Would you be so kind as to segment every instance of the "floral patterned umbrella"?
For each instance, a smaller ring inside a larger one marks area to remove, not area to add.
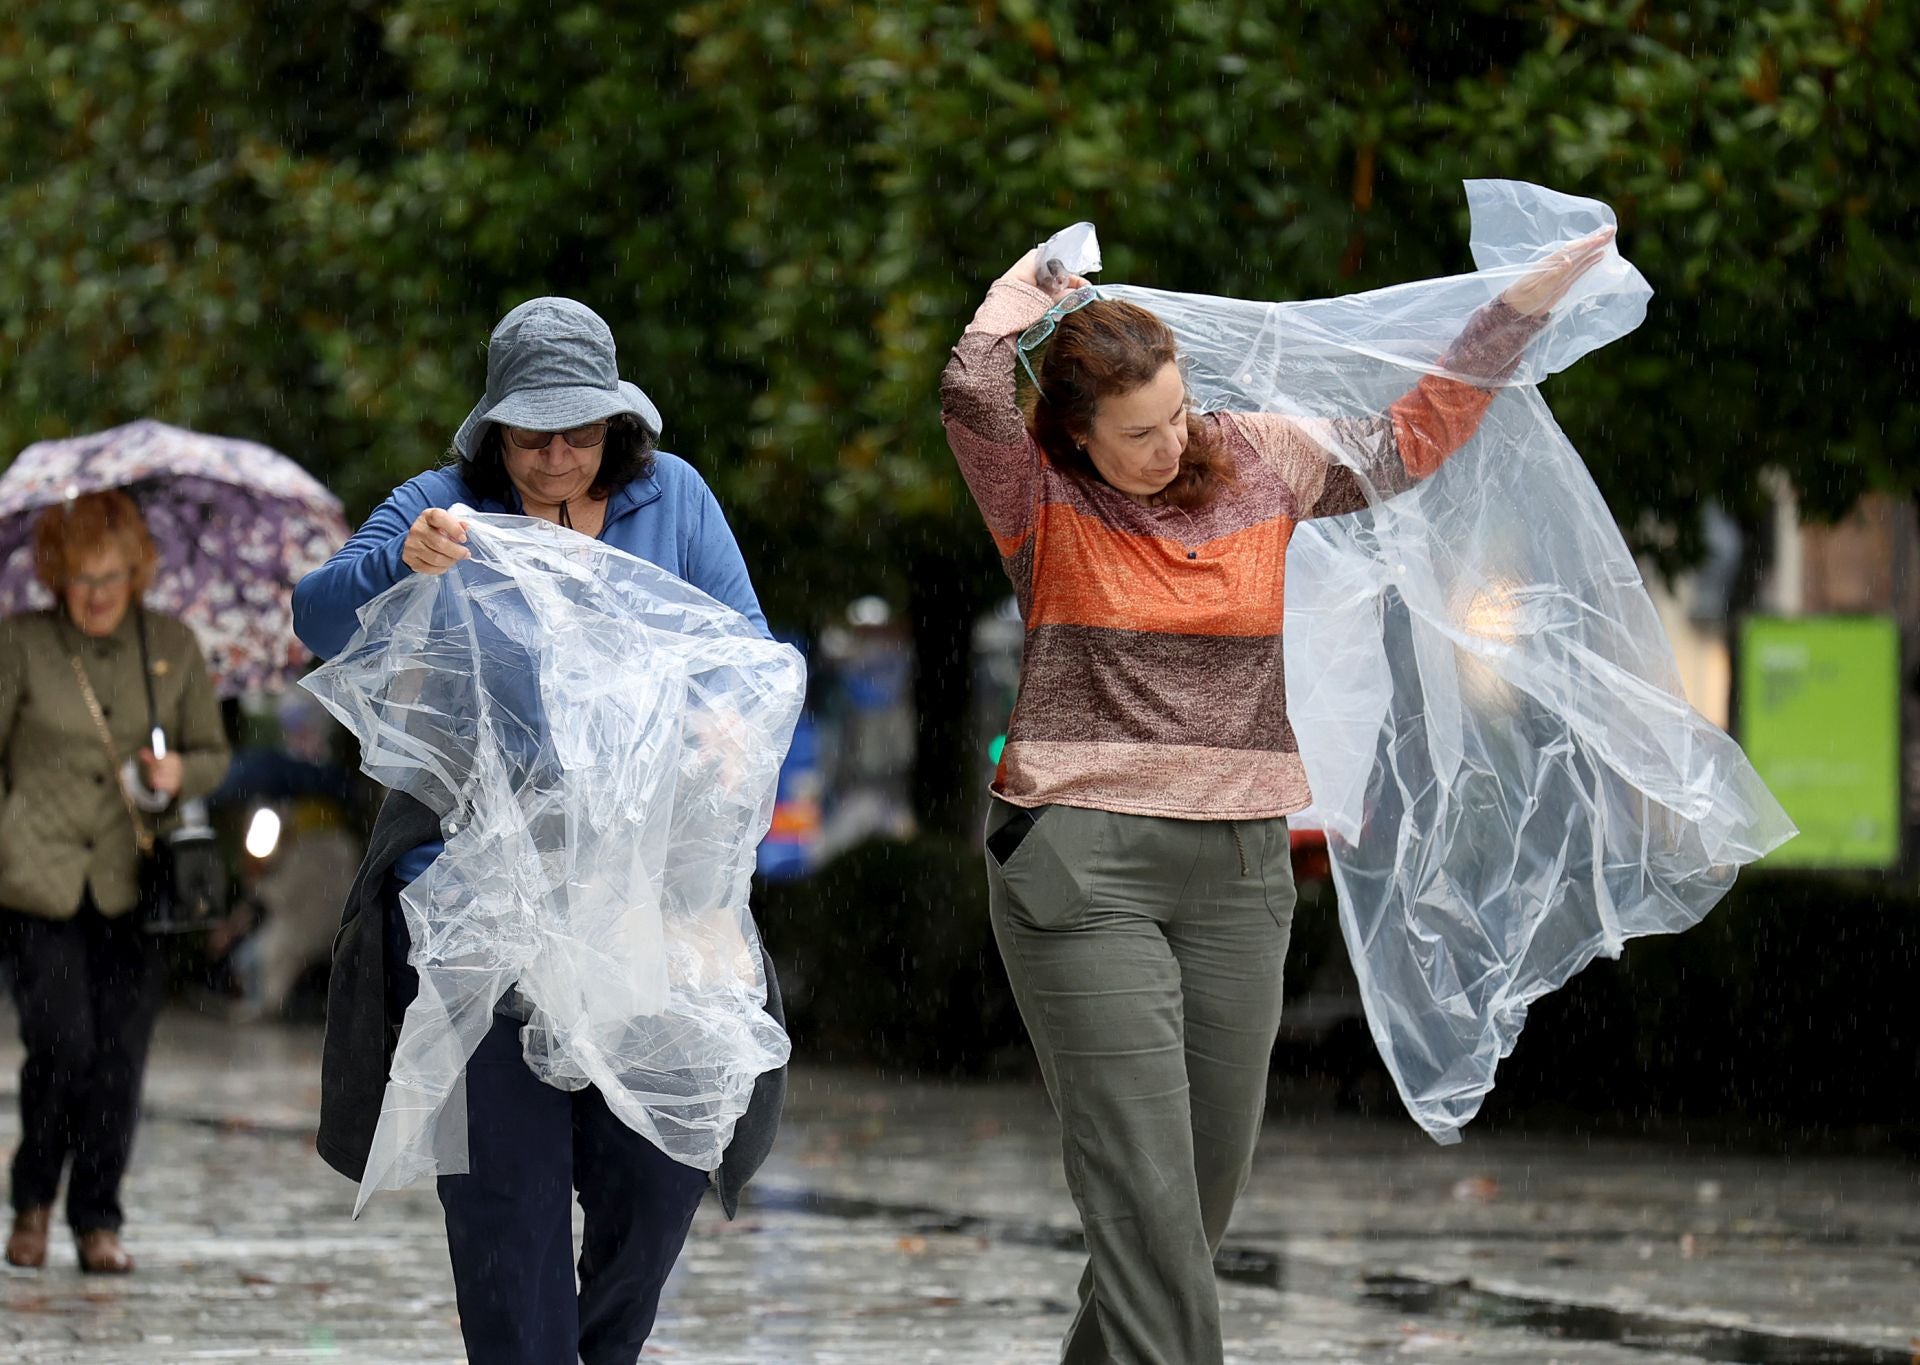
[[[30,445],[0,477],[0,616],[51,606],[51,598],[33,573],[32,526],[43,508],[85,493],[120,488],[138,501],[159,551],[159,567],[145,601],[151,608],[180,618],[196,630],[220,695],[230,697],[280,690],[302,671],[310,657],[292,633],[291,587],[342,544],[348,532],[340,501],[295,462],[259,443],[202,434],[144,419],[90,435]]]

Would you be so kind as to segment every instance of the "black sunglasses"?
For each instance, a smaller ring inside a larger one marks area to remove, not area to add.
[[[603,420],[556,432],[541,431],[511,426],[503,428],[508,443],[521,450],[542,450],[558,435],[569,446],[578,449],[597,447],[604,441],[610,424]]]

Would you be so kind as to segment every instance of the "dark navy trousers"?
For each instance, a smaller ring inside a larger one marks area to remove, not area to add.
[[[544,1083],[525,1065],[516,1019],[499,1015],[466,1067],[470,1172],[438,1179],[438,1193],[445,1212],[461,1327],[471,1365],[634,1365],[653,1325],[662,1287],[677,1259],[708,1181],[707,1173],[677,1163],[615,1117],[595,1087],[569,1093]],[[414,973],[405,965],[406,933],[395,899],[388,902],[389,968],[393,995],[411,999]],[[576,1289],[571,1210],[576,1192],[586,1222]]]
[[[137,911],[111,918],[102,916],[87,895],[75,916],[62,922],[0,908],[0,949],[10,951],[25,1059],[20,1080],[21,1138],[11,1166],[11,1202],[16,1211],[52,1205],[64,1169],[68,1169],[67,1215],[75,1232],[123,1227],[119,1190],[132,1153],[147,1051],[163,995],[162,959],[156,941],[142,930]]]

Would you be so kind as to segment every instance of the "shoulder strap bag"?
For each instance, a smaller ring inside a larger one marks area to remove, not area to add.
[[[69,657],[81,693],[109,759],[110,769],[133,828],[137,858],[138,909],[143,929],[157,935],[209,929],[226,914],[227,888],[226,865],[212,830],[203,823],[186,825],[158,839],[146,825],[119,775],[120,761],[103,713],[78,654]],[[158,718],[150,664],[144,613],[135,608],[141,671],[148,703],[148,719],[156,754],[162,751],[166,739]]]

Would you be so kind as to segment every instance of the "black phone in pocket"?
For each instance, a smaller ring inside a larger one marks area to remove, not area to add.
[[[1022,809],[986,839],[986,847],[997,866],[1005,866],[1038,821],[1038,814],[1032,810]]]

